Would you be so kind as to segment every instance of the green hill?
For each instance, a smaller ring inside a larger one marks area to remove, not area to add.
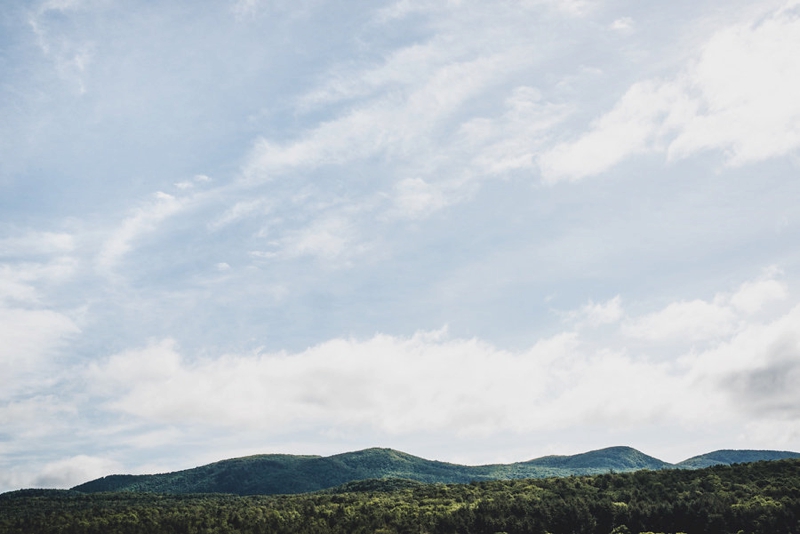
[[[596,469],[620,471],[627,471],[643,469],[655,470],[674,467],[668,463],[647,455],[633,448],[617,446],[570,456],[549,456],[525,462],[524,465],[572,470]]]
[[[391,484],[421,483],[466,483],[475,481],[508,480],[637,471],[643,469],[658,470],[678,467],[692,469],[714,464],[740,463],[745,461],[768,460],[800,455],[773,451],[719,451],[687,460],[677,465],[669,464],[629,447],[611,447],[571,456],[549,456],[524,462],[478,466],[468,466],[429,460],[391,449],[374,448],[325,457],[276,454],[259,455],[226,460],[187,470],[153,475],[111,475],[76,486],[73,490],[85,493],[110,492],[146,492],[176,494],[203,493],[224,493],[242,495],[294,494],[312,492],[367,480],[392,480]]]
[[[800,458],[800,453],[785,451],[755,450],[720,450],[693,457],[676,464],[676,467],[685,468],[696,469],[708,467],[715,465],[728,465],[740,463],[748,463],[758,461],[770,461],[795,458]]]
[[[394,450],[373,448],[365,450],[326,457],[281,455],[261,455],[232,459],[178,472],[150,475],[112,475],[76,486],[74,490],[89,493],[107,491],[125,491],[169,493],[231,493],[240,495],[305,493],[341,485],[349,482],[368,479],[399,478],[425,482],[468,482],[472,480],[493,478],[473,474],[470,467],[427,460]]]

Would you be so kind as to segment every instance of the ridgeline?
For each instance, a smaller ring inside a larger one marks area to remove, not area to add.
[[[508,480],[602,474],[611,472],[626,473],[640,470],[695,469],[709,466],[800,457],[800,453],[777,451],[717,451],[688,459],[677,464],[670,464],[629,447],[612,447],[570,456],[548,456],[519,463],[476,466],[468,466],[429,460],[391,449],[374,448],[326,457],[271,454],[230,459],[191,469],[168,473],[147,475],[111,475],[81,484],[71,489],[83,493],[112,492],[146,492],[168,494],[222,493],[240,495],[263,495],[308,493],[366,480],[395,479],[425,483],[467,483],[477,481]]]

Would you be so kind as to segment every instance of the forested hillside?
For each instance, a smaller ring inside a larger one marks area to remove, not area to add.
[[[795,458],[800,458],[800,453],[785,451],[757,450],[720,450],[693,457],[676,464],[676,467],[694,469],[708,467],[715,465],[730,465],[736,463],[745,463],[759,461]]]
[[[184,471],[154,475],[113,475],[82,484],[72,489],[84,492],[113,491],[144,491],[166,493],[231,493],[241,495],[255,495],[301,493],[319,490],[358,480],[385,478],[400,478],[425,482],[455,483],[488,480],[500,480],[583,474],[597,474],[611,470],[628,471],[645,468],[660,469],[670,465],[628,447],[613,447],[573,456],[551,456],[520,463],[477,466],[467,466],[428,460],[395,450],[375,448],[326,457],[281,455],[261,455],[227,460]]]
[[[476,466],[467,466],[429,460],[391,449],[374,448],[327,457],[282,455],[261,455],[232,459],[182,471],[153,475],[112,475],[82,484],[72,489],[87,493],[109,491],[130,491],[168,493],[230,493],[240,495],[292,494],[316,491],[359,480],[389,478],[398,478],[430,483],[460,483],[479,481],[599,474],[611,471],[626,472],[642,469],[689,468],[705,467],[717,464],[785,458],[799,454],[774,451],[719,451],[691,459],[681,464],[675,465],[656,459],[630,447],[611,447],[571,456],[549,456],[519,463]]]
[[[612,473],[594,476],[483,482],[467,484],[425,484],[392,480],[357,482],[335,490],[299,495],[237,497],[230,495],[173,495],[134,493],[81,494],[73,491],[27,490],[0,495],[0,532],[11,534],[100,533],[160,534],[193,533],[356,534],[360,533],[525,534],[611,534],[650,532],[701,534],[786,534],[800,532],[800,460],[784,460],[689,470],[643,470],[632,473]]]

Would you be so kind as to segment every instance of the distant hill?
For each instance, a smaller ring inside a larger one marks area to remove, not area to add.
[[[292,494],[312,492],[352,484],[377,484],[376,480],[385,480],[388,485],[423,483],[463,483],[477,481],[522,479],[637,471],[642,469],[655,470],[675,468],[693,469],[713,465],[799,457],[798,453],[774,451],[718,451],[689,459],[679,464],[667,463],[629,447],[612,447],[570,456],[548,456],[524,462],[478,466],[468,466],[429,460],[391,449],[375,448],[325,457],[276,454],[260,455],[225,460],[187,470],[153,475],[111,475],[76,486],[72,490],[87,493],[128,491],[178,494],[201,493],[225,493],[243,495]]]
[[[570,470],[601,469],[605,472],[610,470],[619,471],[629,471],[643,469],[657,470],[674,467],[673,465],[650,456],[630,447],[617,446],[570,456],[548,456],[523,463],[526,465]]]
[[[708,467],[715,465],[730,465],[740,463],[748,463],[758,461],[770,461],[795,458],[800,458],[800,453],[785,451],[755,450],[720,450],[693,457],[674,465],[679,468],[698,469]]]

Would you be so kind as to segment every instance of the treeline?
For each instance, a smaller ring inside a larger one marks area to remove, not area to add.
[[[696,471],[677,470],[612,473],[597,476],[486,482],[466,484],[423,484],[398,481],[372,481],[351,484],[339,490],[290,496],[237,496],[213,494],[177,495],[118,493],[99,493],[88,495],[67,491],[27,490],[0,495],[0,532],[5,534],[176,533],[321,533],[455,533],[614,534],[649,532],[700,534],[800,534],[800,459],[714,467]]]

